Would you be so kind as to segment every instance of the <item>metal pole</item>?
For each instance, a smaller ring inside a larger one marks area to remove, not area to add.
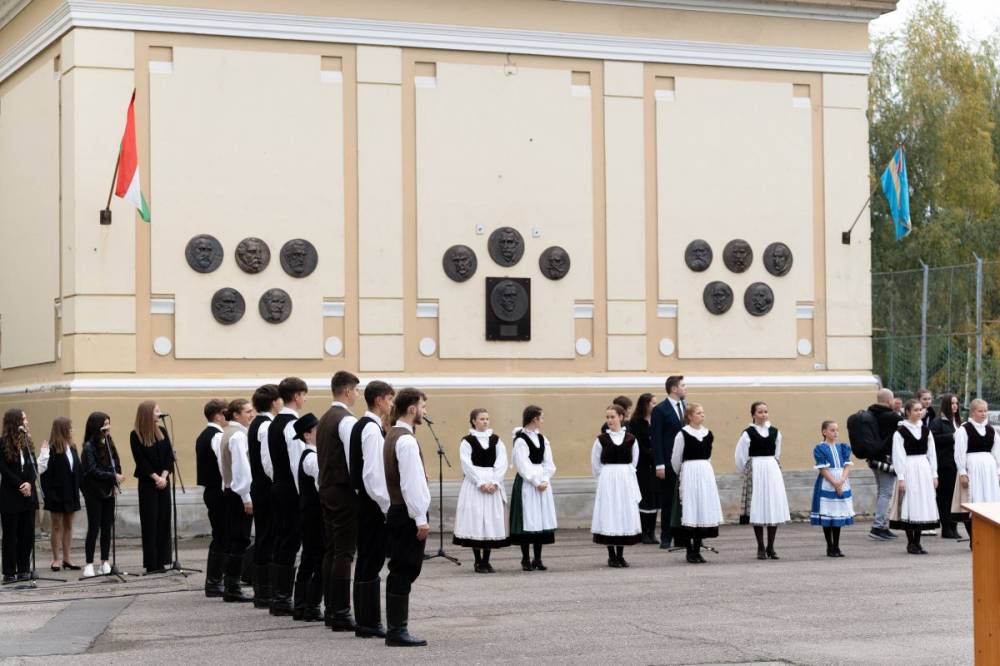
[[[976,397],[982,399],[982,358],[983,344],[982,321],[982,301],[983,279],[983,259],[974,253],[976,264],[976,357],[975,361],[976,377]]]
[[[922,261],[920,261],[923,271],[923,281],[921,311],[921,336],[920,359],[920,387],[927,387],[927,322],[928,300],[929,266]]]

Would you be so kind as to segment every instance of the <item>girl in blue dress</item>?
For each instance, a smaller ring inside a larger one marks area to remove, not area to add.
[[[810,520],[811,524],[822,526],[827,544],[827,557],[844,557],[839,547],[839,540],[841,527],[852,524],[854,515],[852,495],[848,478],[851,464],[851,447],[847,444],[838,442],[839,426],[835,421],[823,421],[821,430],[824,440],[814,448],[815,467],[819,472],[814,488]]]

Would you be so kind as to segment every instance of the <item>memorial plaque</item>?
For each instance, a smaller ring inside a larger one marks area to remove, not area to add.
[[[478,265],[478,261],[474,250],[464,245],[455,245],[447,249],[443,256],[442,262],[444,271],[449,278],[456,282],[463,282],[471,278],[476,272]]]
[[[506,340],[525,341],[530,340],[531,331],[530,324],[530,278],[495,278],[487,277],[486,282],[486,340]]]
[[[771,311],[774,303],[774,297],[772,289],[765,283],[757,282],[748,286],[744,294],[744,304],[747,311],[754,316],[762,316]]]
[[[200,273],[212,273],[222,264],[224,253],[221,243],[213,236],[206,234],[200,234],[191,238],[187,244],[185,251],[185,255],[187,262],[191,268]]]
[[[258,307],[259,314],[265,321],[275,324],[281,323],[288,319],[292,310],[292,301],[290,295],[282,289],[274,288],[268,290],[260,297]]]
[[[552,246],[543,251],[539,258],[539,269],[544,276],[552,280],[557,280],[561,279],[567,275],[570,269],[570,258],[568,252],[563,248],[559,246]]]
[[[793,264],[793,255],[791,249],[785,244],[780,242],[776,242],[771,244],[766,248],[763,256],[763,260],[766,270],[771,274],[778,277],[786,275],[790,270]]]
[[[710,313],[718,315],[725,313],[731,308],[733,301],[733,293],[731,288],[726,283],[719,281],[714,281],[705,286],[703,293],[703,301],[706,308]]]
[[[742,273],[749,269],[753,260],[753,252],[748,242],[739,238],[731,241],[724,247],[723,258],[724,263],[729,270],[735,273]]]
[[[262,239],[254,237],[249,237],[244,239],[238,244],[235,254],[236,261],[240,269],[247,273],[254,274],[259,273],[268,267],[271,257],[269,247]]]
[[[211,309],[214,319],[218,322],[224,325],[230,325],[235,323],[241,319],[245,312],[245,301],[240,292],[232,288],[222,288],[215,292],[211,301]]]
[[[488,250],[491,258],[498,264],[505,267],[511,267],[517,264],[523,256],[525,247],[524,240],[521,234],[515,229],[511,227],[501,227],[494,231],[488,239]]]
[[[701,239],[697,239],[690,242],[686,248],[684,257],[687,267],[691,270],[697,272],[702,272],[708,269],[713,261],[713,253],[710,245],[705,241]]]
[[[304,278],[311,274],[316,268],[318,261],[318,254],[313,244],[304,239],[294,239],[285,243],[280,252],[280,262],[282,267],[288,275],[297,278]]]

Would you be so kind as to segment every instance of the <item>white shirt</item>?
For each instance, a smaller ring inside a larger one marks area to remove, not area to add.
[[[349,414],[340,421],[338,428],[338,435],[342,443],[344,450],[346,464],[348,468],[348,472],[350,472],[350,441],[352,429],[358,420],[353,414]],[[339,401],[333,401],[331,405],[334,407],[339,406],[350,412],[350,408],[345,404]]]
[[[593,444],[591,459],[593,476],[597,479],[600,475],[601,471],[605,465],[601,461],[601,456],[603,447],[598,437]],[[612,431],[609,429],[606,433],[615,445],[621,446],[625,438],[626,430],[623,428],[617,431]],[[633,470],[637,468],[639,454],[638,441],[633,441],[631,453],[631,466]]]
[[[409,517],[413,519],[418,527],[428,524],[427,515],[430,505],[430,492],[427,484],[426,475],[420,455],[419,445],[414,435],[412,426],[402,421],[397,421],[395,425],[406,429],[409,434],[404,434],[396,440],[395,452],[398,463],[400,478],[400,490],[407,508]]]
[[[750,457],[749,454],[750,438],[745,428],[736,444],[735,460],[737,471],[742,472],[745,468]],[[753,427],[761,437],[766,438],[769,436],[769,431],[770,423],[768,420],[762,427],[752,423],[747,427]],[[782,435],[779,430],[776,437],[774,458],[780,460]]]
[[[967,464],[968,434],[962,425],[956,431],[954,437],[954,458],[959,475],[967,475]],[[995,430],[991,452],[1000,466],[1000,435]],[[987,423],[979,423],[969,418],[968,423],[972,424],[975,429],[980,436],[985,436]],[[41,461],[39,461],[39,466],[41,469]]]
[[[302,468],[306,475],[312,477],[317,490],[319,490],[319,479],[318,456],[315,454],[316,450],[316,446],[311,444],[304,444],[302,456],[306,456],[302,462]],[[294,480],[297,492],[300,492],[298,472],[294,476]],[[304,453],[308,450],[314,452],[308,456]]]
[[[904,481],[905,465],[902,464],[907,456],[905,449],[902,435],[898,431],[893,434],[892,443],[892,457],[894,462],[893,466],[898,480]],[[933,434],[928,432],[927,451],[926,456],[930,464],[933,478],[938,478],[936,452]],[[922,422],[915,423],[905,420],[899,423],[907,428],[918,440],[921,436],[923,426]]]
[[[695,428],[689,425],[685,425],[677,435],[674,442],[671,459],[671,464],[675,472],[679,474],[683,461],[683,454],[685,443],[683,431],[686,431],[693,436],[699,441],[702,441],[709,431],[706,427],[702,426]]]
[[[284,407],[280,413],[293,415],[295,418],[288,422],[283,430],[290,469],[293,479],[297,479],[298,471],[298,464],[305,447],[303,440],[296,439],[296,434],[294,425],[298,418],[298,413],[294,410],[288,407]],[[296,489],[298,488],[296,480]]]
[[[528,445],[515,435],[519,432],[524,432],[536,447],[539,445],[539,431],[525,428],[515,428],[514,433],[514,438],[512,458],[515,469],[522,478],[536,488],[543,482],[548,483],[555,474],[556,468],[553,461],[551,441],[547,439],[543,457],[543,461],[540,465],[536,465],[530,461]]]
[[[505,497],[504,484],[504,478],[508,464],[505,445],[498,437],[494,466],[490,468],[476,467],[472,461],[472,447],[467,440],[463,438],[460,443],[460,463],[466,478],[480,488],[492,483],[497,485],[502,497]],[[486,450],[489,445],[489,440],[494,432],[490,429],[481,432],[470,428],[469,435],[475,438],[480,448]]]
[[[262,467],[268,479],[273,480],[273,464],[270,458],[268,443],[268,432],[270,424],[274,417],[269,411],[263,414],[267,418],[267,422],[260,425],[257,435],[259,446]]]
[[[210,421],[207,426],[218,430],[211,440],[211,447],[216,459],[217,465],[219,470],[220,476],[224,478],[223,475],[222,448],[223,428],[216,423]]]
[[[376,502],[384,514],[388,512],[390,501],[385,479],[384,466],[384,438],[381,428],[381,419],[374,413],[366,411],[364,416],[374,419],[376,423],[367,423],[361,434],[361,441],[363,460],[362,479],[365,490],[371,499]]]
[[[238,495],[244,504],[251,503],[250,490],[252,478],[248,454],[248,448],[247,429],[240,423],[231,420],[230,426],[238,428],[237,432],[233,433],[228,444],[231,457],[231,481],[229,489]]]

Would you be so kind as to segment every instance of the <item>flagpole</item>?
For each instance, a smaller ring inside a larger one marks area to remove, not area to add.
[[[864,211],[870,204],[875,192],[880,188],[880,181],[877,180],[874,186],[871,190],[865,202],[848,230],[842,233],[842,244],[846,245],[850,245],[851,241],[851,234]],[[903,144],[899,143],[897,146],[897,151],[904,148]]]
[[[113,195],[116,181],[121,152],[121,147],[115,161],[115,165],[105,209],[100,210],[100,225],[110,225],[112,222],[112,216],[110,208],[111,199]]]

